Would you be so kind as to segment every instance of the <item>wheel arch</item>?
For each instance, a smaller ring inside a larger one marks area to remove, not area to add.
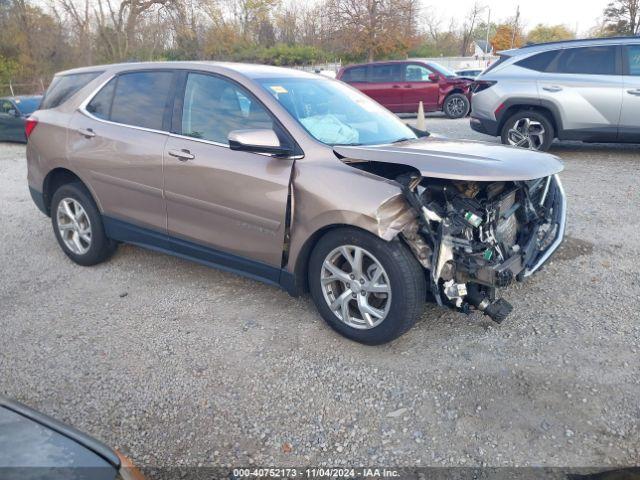
[[[498,133],[500,134],[506,122],[511,116],[520,111],[533,111],[545,115],[552,124],[554,131],[554,138],[560,137],[562,129],[561,116],[556,106],[549,102],[542,101],[536,105],[530,101],[526,102],[516,101],[505,102],[505,106],[499,120],[498,127]]]
[[[87,184],[79,175],[65,167],[57,167],[48,172],[43,181],[43,190],[42,190],[44,205],[47,215],[51,216],[51,201],[56,190],[63,185],[71,183],[81,183],[87,190],[98,207],[99,211],[101,211],[100,205],[97,201],[95,196]]]

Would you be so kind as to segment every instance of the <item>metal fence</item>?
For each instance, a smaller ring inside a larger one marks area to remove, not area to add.
[[[16,83],[10,82],[6,84],[0,84],[0,96],[13,96],[20,95],[41,94],[46,90],[45,85],[41,78],[39,80],[31,82],[21,83]]]
[[[486,56],[453,57],[442,57],[424,58],[423,60],[436,62],[445,67],[451,70],[474,69],[484,69],[486,68],[499,58],[498,56],[488,55]]]
[[[445,67],[451,70],[474,69],[485,69],[500,57],[488,55],[486,56],[450,57],[443,57],[421,58],[421,60],[436,62]],[[306,71],[319,73],[320,72],[332,72],[336,73],[343,65],[341,61],[328,63],[300,66],[290,67]]]

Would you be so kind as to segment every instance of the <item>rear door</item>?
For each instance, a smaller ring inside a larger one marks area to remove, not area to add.
[[[24,120],[20,117],[16,105],[10,100],[4,99],[0,101],[0,141],[25,141],[24,126]]]
[[[617,46],[605,45],[564,49],[538,78],[538,90],[542,102],[552,102],[561,119],[563,131],[560,138],[596,141],[616,141],[622,103],[623,78],[620,69],[620,52]]]
[[[180,253],[196,257],[238,270],[252,271],[259,276],[273,279],[281,265],[285,231],[285,220],[293,160],[248,152],[232,151],[229,147],[228,136],[231,131],[242,129],[275,129],[283,143],[291,141],[264,106],[244,87],[225,77],[202,72],[189,72],[181,82],[179,101],[174,110],[174,133],[166,144],[164,160],[165,192],[171,248]]]
[[[624,47],[623,57],[624,61],[623,65],[624,81],[622,100],[622,111],[620,116],[619,139],[623,141],[636,142],[640,142],[640,44],[635,45],[628,45]]]
[[[91,187],[106,217],[120,222],[119,226],[133,232],[132,226],[146,227],[162,234],[166,234],[166,214],[163,196],[163,185],[162,158],[170,124],[174,72],[167,70],[146,70],[121,73],[106,83],[101,90],[74,114],[69,125],[68,144],[69,160]]]
[[[416,63],[406,63],[404,69],[404,81],[402,85],[403,101],[404,107],[406,112],[417,112],[419,104],[422,101],[425,111],[433,111],[438,110],[439,90],[439,82],[430,80],[429,76],[434,72],[422,64]]]

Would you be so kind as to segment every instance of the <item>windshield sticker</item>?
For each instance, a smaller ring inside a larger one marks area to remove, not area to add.
[[[279,94],[285,94],[289,92],[283,87],[278,85],[273,85],[275,86],[270,86],[270,89],[276,93]]]

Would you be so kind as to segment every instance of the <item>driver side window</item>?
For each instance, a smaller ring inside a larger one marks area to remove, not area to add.
[[[410,64],[405,66],[405,81],[410,82],[431,82],[429,76],[432,72],[427,68],[423,66],[415,64]]]
[[[5,100],[0,102],[0,113],[6,114],[7,115],[14,114],[16,110],[15,106],[9,101]]]
[[[270,115],[258,101],[240,86],[228,80],[213,75],[190,73],[187,78],[183,104],[181,129],[182,135],[228,145],[228,135],[232,130],[253,129],[273,129],[274,125]]]

